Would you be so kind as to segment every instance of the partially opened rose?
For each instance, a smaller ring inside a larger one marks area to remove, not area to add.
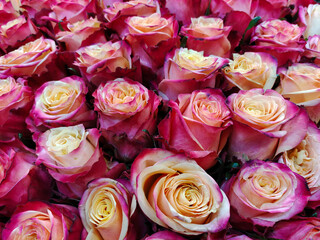
[[[29,202],[26,204],[18,207],[18,208],[12,216],[10,220],[6,225],[1,238],[9,240],[19,239],[23,240],[32,239],[50,239],[55,240],[68,239],[73,240],[80,239],[83,226],[82,227],[77,208],[71,206],[45,203],[45,202],[36,201],[34,202]]]
[[[179,44],[177,36],[178,30],[178,24],[173,16],[162,17],[160,13],[155,13],[148,16],[143,17],[135,16],[129,18],[125,21],[127,26],[128,36],[127,34],[126,39],[131,46],[133,51],[133,55],[139,56],[142,65],[152,69],[160,68],[163,65],[166,53]]]
[[[95,113],[87,107],[85,97],[87,92],[87,88],[83,80],[76,76],[71,76],[55,81],[50,81],[43,84],[35,93],[35,101],[27,121],[28,126],[31,131],[44,131],[50,128],[64,126],[69,126],[76,125],[80,123],[86,123],[87,125],[95,119]]]
[[[308,37],[307,44],[306,42],[304,56],[305,56],[312,59],[313,58],[315,58],[314,61],[317,65],[318,64],[320,63],[320,35],[315,35]]]
[[[308,127],[306,135],[302,141],[298,145],[291,149],[289,149],[282,154],[278,162],[285,164],[293,171],[305,178],[308,184],[311,194],[308,205],[315,208],[320,204],[320,163],[320,152],[319,154],[320,146],[320,131],[314,123],[310,121]]]
[[[182,94],[178,96],[178,101],[176,102],[170,101],[168,105],[171,109],[168,116],[160,122],[158,126],[159,134],[165,147],[177,152],[183,152],[190,158],[194,159],[202,168],[207,169],[211,167],[216,163],[216,159],[226,143],[230,132],[230,126],[232,125],[231,114],[225,103],[225,98],[220,90],[216,89],[206,89],[194,91],[190,94]]]
[[[277,58],[279,65],[283,65],[289,61],[294,63],[299,61],[300,58],[303,51],[303,47],[305,43],[302,37],[303,31],[304,33],[304,28],[300,28],[298,25],[290,23],[284,20],[273,19],[275,20],[268,20],[261,23],[255,28],[251,41],[255,43],[255,46],[250,46],[250,50],[257,52],[265,52],[270,54]]]
[[[305,106],[310,117],[313,121],[318,122],[320,119],[319,108],[320,110],[320,68],[316,65],[305,63],[298,63],[291,66],[287,69],[282,69],[280,72],[280,87],[276,90],[286,98],[295,103],[299,105]]]
[[[115,149],[117,155],[123,159],[132,161],[135,156],[144,148],[150,145],[151,140],[147,132],[152,135],[156,128],[158,108],[161,100],[153,91],[147,89],[140,83],[127,79],[118,78],[112,81],[100,85],[93,95],[95,99],[95,109],[99,114],[98,122],[102,131],[102,135]]]
[[[89,18],[89,19],[67,24],[67,28],[65,31],[61,31],[56,34],[57,40],[65,43],[67,51],[76,51],[81,47],[93,44],[102,42],[106,42],[106,40],[103,29],[101,27],[101,22],[96,19],[98,18]]]
[[[320,5],[318,4],[310,4],[306,7],[300,6],[299,10],[299,14],[301,22],[306,26],[306,28],[303,34],[304,37],[307,38],[314,35],[320,35],[320,28],[318,22],[320,19]]]
[[[226,228],[229,218],[229,203],[227,197],[212,177],[209,175],[194,161],[183,155],[179,155],[162,149],[146,149],[135,160],[131,168],[131,182],[140,207],[144,213],[148,218],[162,227],[169,228],[173,231],[187,235],[198,235],[205,232],[218,232]]]
[[[0,41],[1,47],[4,51],[9,47],[15,47],[19,40],[19,42],[24,40],[29,36],[32,34],[36,34],[38,30],[37,31],[36,27],[30,19],[27,19],[23,16],[19,16],[19,17],[15,19],[8,22],[0,27]]]
[[[181,33],[187,37],[187,47],[194,50],[199,51],[203,51],[205,55],[214,55],[224,57],[229,57],[230,53],[231,46],[230,42],[227,38],[231,30],[231,26],[224,26],[222,18],[218,18],[206,17],[202,16],[197,18],[191,18],[191,24],[187,26],[183,26],[181,29]]]
[[[218,15],[221,17],[223,17],[228,13],[236,11],[243,12],[250,16],[252,18],[255,14],[257,10],[259,1],[253,0],[244,0],[240,1],[236,0],[212,0],[210,3],[210,9],[213,14]]]
[[[270,55],[266,53],[245,52],[245,53],[241,55],[236,53],[233,54],[233,61],[230,61],[228,66],[222,69],[224,75],[228,81],[228,87],[236,86],[241,90],[249,90],[253,88],[271,89],[274,84],[277,77],[277,60]]]
[[[17,49],[6,54],[0,57],[0,72],[10,75],[17,76],[31,76],[35,74],[38,75],[42,73],[47,71],[46,65],[51,62],[57,50],[55,42],[51,40],[42,37],[34,41],[28,43],[22,46]]]
[[[231,214],[231,218],[232,223],[243,228],[247,227],[243,223],[247,223],[264,227],[272,227],[275,223],[285,219],[289,219],[302,211],[307,204],[310,194],[309,190],[303,177],[292,171],[284,164],[271,162],[267,162],[255,160],[256,161],[250,161],[243,165],[238,174],[232,177],[223,188],[226,192],[232,209]]]
[[[76,58],[75,65],[79,66],[82,76],[90,82],[98,86],[102,82],[113,79],[118,75],[123,74],[123,76],[126,70],[132,69],[133,65],[130,55],[131,55],[131,48],[126,42],[122,41],[112,42],[110,41],[105,43],[99,43],[85,47],[81,48],[76,51]]]
[[[306,120],[301,121],[295,116],[298,116],[300,110],[295,104],[285,99],[274,90],[252,89],[251,90],[245,91],[241,90],[237,93],[230,95],[227,100],[227,103],[233,115],[233,129],[228,143],[229,147],[228,150],[231,155],[243,160],[247,158],[252,159],[259,159],[261,160],[272,159],[276,151],[279,140],[285,137],[294,136],[298,141],[303,139],[305,132],[304,125]],[[293,128],[285,129],[284,128],[291,119]]]
[[[81,197],[83,192],[85,189],[88,182],[96,178],[102,177],[107,171],[106,163],[100,150],[98,142],[100,135],[97,129],[92,129],[86,130],[83,125],[78,125],[74,126],[54,128],[48,130],[39,136],[37,143],[37,156],[38,154],[37,164],[42,164],[47,168],[50,175],[59,182],[68,183],[75,183],[72,185],[77,185],[77,191],[74,191],[78,197]]]
[[[204,56],[204,52],[199,52],[191,49],[183,48],[179,48],[169,53],[166,58],[167,58],[164,67],[164,79],[160,82],[159,86],[159,90],[167,96],[171,100],[176,100],[179,94],[184,93],[190,93],[196,89],[203,89],[207,87],[215,88],[217,71],[223,66],[228,63],[228,60],[212,55],[208,56]]]
[[[125,180],[115,180],[108,178],[99,178],[89,184],[87,189],[84,193],[79,204],[79,210],[82,222],[86,231],[86,240],[95,239],[99,240],[110,239],[118,240],[129,239],[136,239],[134,235],[132,235],[132,231],[134,231],[134,227],[141,227],[139,222],[133,222],[133,217],[137,206],[136,199],[130,189],[130,183]]]

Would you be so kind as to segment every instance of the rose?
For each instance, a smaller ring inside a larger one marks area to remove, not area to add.
[[[129,70],[133,68],[133,64],[130,56],[131,54],[131,48],[127,43],[123,41],[113,42],[110,41],[105,43],[100,43],[84,47],[76,51],[76,60],[74,64],[80,68],[81,74],[84,78],[98,86],[102,82],[113,79],[117,76],[125,73],[129,74],[131,72]]]
[[[117,155],[125,160],[132,160],[142,149],[150,144],[150,139],[146,132],[153,134],[156,128],[158,108],[161,100],[153,91],[149,90],[139,83],[128,79],[118,78],[111,82],[108,82],[100,85],[93,95],[95,99],[95,109],[99,114],[98,122],[102,131],[102,135],[115,149]]]
[[[257,10],[259,1],[251,0],[242,1],[232,0],[231,1],[225,0],[212,0],[210,4],[210,9],[213,14],[218,15],[223,18],[227,13],[234,12],[243,12],[252,17],[254,16]]]
[[[0,144],[0,208],[1,206],[0,214],[3,216],[10,216],[15,209],[19,204],[23,204],[30,200],[41,199],[48,200],[51,195],[51,180],[48,175],[39,168],[34,165],[37,156],[31,152],[22,143],[17,140],[9,142]]]
[[[191,18],[191,24],[188,26],[183,26],[181,29],[181,33],[187,37],[187,47],[193,49],[197,51],[204,51],[204,55],[214,55],[224,57],[228,57],[230,54],[231,45],[227,37],[231,30],[230,26],[225,27],[221,18],[217,18],[205,17],[202,16],[198,18]]]
[[[203,53],[189,49],[184,48],[180,48],[175,50],[168,54],[165,62],[164,69],[164,79],[160,82],[159,86],[159,90],[165,94],[170,100],[176,100],[179,94],[184,93],[190,93],[196,89],[202,89],[208,87],[215,87],[216,77],[217,72],[223,65],[227,64],[228,60],[218,57],[211,55],[206,57]]]
[[[310,194],[304,178],[290,170],[286,165],[278,163],[256,160],[245,163],[237,174],[230,179],[223,188],[227,194],[231,207],[231,220],[233,224],[237,224],[243,228],[248,227],[242,223],[246,223],[264,227],[272,227],[277,221],[288,219],[301,212],[305,207],[308,201]]]
[[[260,0],[259,3],[255,16],[259,16],[263,19],[262,20],[277,19],[284,18],[286,15],[295,13],[297,9],[296,5],[297,6],[301,5],[299,4],[295,4],[295,0],[294,1],[290,0]],[[296,7],[295,11],[292,10]]]
[[[133,54],[140,57],[140,61],[142,65],[152,69],[156,69],[162,66],[164,62],[165,54],[169,51],[174,47],[178,45],[178,40],[177,36],[178,30],[178,24],[173,16],[169,17],[161,17],[160,13],[155,13],[148,16],[143,17],[135,16],[127,18],[125,22],[127,26],[127,32],[126,39],[132,47]]]
[[[144,239],[146,240],[186,240],[186,239],[179,235],[173,232],[166,230],[162,231],[160,231],[155,233],[148,237]]]
[[[184,25],[185,24],[190,23],[190,18],[195,18],[200,16],[205,15],[206,11],[209,7],[210,1],[207,0],[201,1],[194,0],[188,1],[187,0],[178,2],[173,0],[167,0],[165,6],[169,11],[171,14],[175,14],[178,21],[182,21]]]
[[[25,205],[19,206],[5,227],[2,234],[3,239],[13,240],[14,239],[31,239],[29,238],[58,240],[65,239],[80,239],[83,226],[82,225],[76,207],[65,205],[51,204],[37,201],[35,202],[29,202]]]
[[[307,42],[305,46],[305,50],[304,55],[309,58],[315,58],[314,62],[317,64],[319,64],[320,62],[320,35],[315,35],[308,37],[308,38]]]
[[[99,148],[99,144],[98,143],[100,135],[98,129],[92,129],[86,130],[83,125],[77,125],[75,126],[53,128],[48,130],[39,136],[37,143],[37,153],[38,157],[36,163],[38,164],[42,164],[47,168],[50,175],[58,181],[65,183],[74,183],[77,187],[76,195],[80,198],[88,182],[96,178],[103,176],[107,171],[106,163]]]
[[[9,21],[13,20],[19,16],[19,13],[15,11],[15,10],[11,1],[4,1],[0,3],[0,24],[5,24]]]
[[[295,24],[291,24],[284,20],[280,20],[276,19],[262,22],[255,28],[251,41],[255,43],[255,45],[250,47],[251,50],[258,52],[265,52],[270,54],[277,58],[279,65],[283,65],[289,61],[294,62],[298,62],[303,51],[304,40],[301,37],[304,29]]]
[[[195,162],[182,155],[178,155],[168,151],[160,149],[146,149],[136,158],[131,167],[131,182],[140,207],[144,213],[149,219],[163,227],[168,228],[176,232],[188,235],[198,235],[205,232],[218,232],[226,228],[229,218],[229,203],[227,198],[216,182]]]
[[[82,221],[87,234],[86,239],[117,239],[121,240],[126,239],[138,239],[133,235],[134,228],[132,224],[139,224],[133,222],[134,218],[133,217],[136,210],[136,200],[134,196],[130,191],[130,184],[125,180],[115,180],[107,178],[99,178],[90,183],[87,190],[84,193],[79,204],[79,210]]]
[[[34,41],[28,43],[22,46],[17,49],[6,54],[0,57],[0,73],[4,73],[9,75],[20,76],[31,76],[35,74],[39,75],[42,73],[47,71],[46,65],[51,62],[57,50],[54,40],[42,38],[40,38]]]
[[[29,129],[33,132],[46,130],[53,127],[68,126],[76,125],[80,123],[86,123],[88,126],[95,118],[94,112],[87,107],[85,96],[87,92],[87,89],[82,79],[76,76],[70,76],[57,81],[50,81],[43,84],[35,93],[35,101],[27,121]]]
[[[0,27],[0,43],[1,47],[4,51],[10,46],[14,48],[17,45],[18,41],[22,41],[32,34],[36,34],[37,32],[36,26],[33,23],[30,19],[26,20],[24,16],[19,16],[19,17],[15,19],[8,22]]]
[[[307,240],[318,239],[320,236],[320,227],[319,229],[320,222],[319,218],[313,217],[296,217],[292,219],[287,221],[282,221],[276,224],[272,230],[272,231],[268,236],[272,238],[281,239],[293,240],[298,239],[309,239]]]
[[[264,160],[273,158],[280,139],[293,137],[291,134],[295,134],[294,138],[298,141],[303,139],[306,130],[302,127],[306,121],[296,117],[299,113],[299,108],[293,103],[285,99],[275,91],[271,90],[256,89],[252,89],[248,91],[239,90],[241,91],[239,93],[230,95],[227,100],[228,105],[233,114],[233,129],[230,137],[229,138],[229,146],[228,151],[231,155],[236,157],[241,160],[245,160],[247,158]],[[286,129],[286,124],[290,124],[294,127]]]
[[[125,20],[130,16],[148,16],[152,14],[160,11],[160,7],[158,1],[150,0],[133,0],[126,2],[114,2],[110,8],[105,7],[103,8],[104,16],[108,23],[106,25],[107,27],[112,29],[116,31],[120,36],[124,36],[125,24]]]
[[[233,234],[231,235],[227,235],[226,238],[228,240],[251,240],[253,239],[245,235],[239,235]]]
[[[305,106],[310,117],[313,121],[318,122],[320,119],[319,109],[320,105],[320,96],[319,92],[320,88],[320,69],[318,66],[306,63],[299,63],[291,66],[286,70],[284,69],[280,70],[280,87],[276,90],[282,95],[298,105],[302,105]]]
[[[232,124],[230,111],[225,104],[225,98],[220,90],[216,89],[206,89],[194,91],[190,94],[180,94],[177,102],[170,101],[168,105],[171,109],[171,111],[167,117],[161,121],[158,126],[159,134],[163,141],[166,148],[179,152],[183,152],[189,157],[197,161],[197,162],[202,168],[207,169],[211,167],[216,163],[216,159],[225,145],[230,132],[230,127]]]
[[[320,29],[318,24],[317,24],[319,20],[320,6],[319,4],[310,4],[306,7],[300,6],[299,11],[300,21],[301,19],[302,24],[306,26],[306,28],[303,34],[304,37],[307,38],[310,36],[316,35],[320,35]]]
[[[249,90],[253,88],[271,89],[274,84],[277,77],[277,60],[270,55],[265,53],[246,52],[242,55],[234,53],[233,56],[233,61],[230,61],[228,66],[222,69],[225,77],[228,81],[228,87],[236,86],[241,90]]]
[[[320,201],[320,178],[319,174],[320,168],[319,169],[320,156],[319,152],[320,146],[320,131],[314,123],[310,121],[308,127],[306,135],[302,141],[298,145],[291,149],[287,149],[280,157],[279,162],[285,164],[293,171],[297,173],[306,179],[309,188],[311,193],[308,206],[314,207],[314,208],[318,206]]]
[[[72,24],[68,23],[67,26],[68,30],[58,32],[56,35],[58,41],[66,43],[66,51],[75,51],[84,46],[89,45],[96,43],[105,42],[106,40],[104,33],[101,27],[101,22],[96,19],[98,18],[89,18],[89,19],[76,22]]]

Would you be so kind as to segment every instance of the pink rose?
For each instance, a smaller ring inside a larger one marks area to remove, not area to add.
[[[120,41],[114,42],[109,41],[105,43],[100,43],[81,48],[76,51],[76,60],[74,64],[80,68],[81,75],[90,82],[99,87],[99,84],[108,80],[112,80],[118,77],[126,75],[133,76],[139,75],[134,69],[133,63],[131,57],[131,49],[129,45],[124,41]]]
[[[277,60],[270,55],[266,53],[245,52],[245,53],[241,55],[236,53],[233,54],[233,60],[230,60],[229,65],[222,69],[224,75],[227,81],[227,88],[235,87],[235,86],[241,90],[249,90],[253,88],[271,89],[273,86],[277,77]]]
[[[81,197],[89,181],[102,176],[107,172],[107,168],[105,160],[103,157],[98,143],[100,135],[98,129],[92,129],[86,130],[83,125],[77,125],[75,126],[53,128],[48,130],[40,135],[37,141],[37,152],[38,158],[36,162],[38,164],[42,164],[47,168],[50,175],[59,182],[72,184],[76,190],[73,191],[77,197]],[[70,195],[67,191],[66,195]]]
[[[65,43],[67,51],[75,51],[84,46],[90,45],[95,43],[106,42],[104,31],[101,27],[101,22],[96,19],[98,18],[91,18],[89,19],[67,24],[67,28],[65,31],[61,31],[56,34],[57,40]]]
[[[231,30],[231,26],[224,26],[222,18],[218,18],[206,17],[202,16],[197,18],[191,18],[191,24],[187,26],[184,26],[180,29],[182,34],[187,37],[187,47],[194,50],[199,51],[204,51],[204,55],[214,55],[222,57],[229,57],[230,53],[231,46],[228,36]]]
[[[90,183],[87,190],[84,193],[79,204],[79,210],[82,222],[86,231],[86,239],[116,239],[120,240],[127,239],[140,239],[134,234],[135,228],[142,227],[139,222],[134,222],[134,218],[137,207],[136,199],[130,190],[131,188],[130,183],[126,180],[115,180],[107,178],[99,178]]]
[[[183,24],[189,24],[190,22],[190,18],[195,18],[200,16],[205,15],[206,11],[210,5],[210,1],[208,0],[200,0],[202,1],[196,0],[185,0],[181,1],[169,0],[164,1],[166,2],[165,6],[169,11],[171,14],[175,14],[177,20],[183,22]]]
[[[229,218],[229,203],[227,198],[213,178],[209,175],[194,161],[183,155],[179,155],[162,149],[146,149],[136,158],[131,167],[131,183],[138,201],[140,207],[146,216],[151,220],[161,226],[182,234],[189,235],[199,235],[205,232],[213,233],[218,232],[226,228]]]
[[[0,4],[0,24],[5,24],[9,21],[16,19],[19,15],[19,13],[15,11],[15,10],[11,1],[1,1]]]
[[[304,57],[305,56],[309,58],[315,58],[314,61],[318,66],[320,63],[320,35],[315,35],[308,37],[305,47]]]
[[[239,172],[228,181],[223,188],[227,194],[231,207],[231,222],[243,229],[247,228],[246,223],[264,227],[271,227],[276,223],[282,220],[289,219],[302,211],[305,207],[308,201],[310,194],[304,178],[290,170],[286,165],[278,163],[257,160],[255,161],[250,161],[243,165]]]
[[[287,69],[280,69],[280,85],[277,90],[281,94],[286,98],[298,105],[305,107],[311,119],[316,122],[319,122],[320,118],[319,109],[320,111],[320,92],[319,94],[320,86],[320,68],[316,65],[305,63],[298,63],[294,64]]]
[[[32,34],[36,34],[38,31],[36,27],[30,19],[27,19],[23,16],[19,16],[19,17],[15,19],[8,22],[0,27],[0,45],[3,51],[4,51],[9,47],[15,48],[17,44],[18,44]]]
[[[283,65],[289,61],[294,62],[298,62],[303,51],[304,40],[302,38],[302,33],[304,32],[304,28],[300,28],[297,24],[290,24],[288,21],[275,19],[262,22],[255,29],[251,41],[255,43],[255,45],[250,47],[251,50],[258,52],[265,52],[270,54],[277,58],[279,65]]]
[[[228,63],[229,60],[218,57],[212,55],[208,56],[204,56],[203,51],[201,52],[195,51],[191,49],[183,48],[174,50],[167,55],[164,67],[164,79],[160,82],[159,86],[159,90],[166,95],[167,98],[171,100],[176,100],[179,94],[186,93],[190,93],[196,89],[203,89],[209,87],[214,88],[216,83],[216,79],[217,71],[223,66]]]
[[[302,120],[297,117],[300,110],[295,104],[285,99],[275,91],[271,90],[256,89],[252,89],[248,91],[239,90],[241,91],[239,93],[230,95],[227,100],[227,103],[233,115],[233,129],[229,141],[229,146],[228,150],[231,155],[234,156],[243,161],[248,158],[251,159],[259,159],[261,160],[272,159],[276,151],[279,140],[292,137],[300,141],[304,138],[305,130],[304,126],[307,120]],[[286,128],[286,124],[290,124],[291,127]]]
[[[245,0],[241,1],[235,0],[228,1],[230,0],[212,0],[210,6],[211,11],[213,14],[217,14],[221,17],[224,17],[227,13],[234,12],[243,12],[252,17],[256,15],[255,14],[257,10],[259,1],[255,0]]]
[[[171,109],[168,116],[163,120],[162,120],[158,126],[160,136],[163,141],[165,147],[176,152],[183,152],[190,158],[194,159],[202,168],[207,169],[211,167],[216,163],[216,159],[225,145],[231,129],[228,127],[232,125],[230,110],[229,110],[225,103],[225,98],[220,90],[216,89],[205,89],[195,91],[190,94],[183,94],[179,95],[177,103],[172,101],[168,104]]]
[[[127,18],[125,22],[127,26],[127,32],[126,39],[131,46],[133,51],[133,55],[139,56],[141,64],[146,67],[153,69],[157,69],[163,65],[166,53],[179,44],[177,35],[178,33],[178,24],[173,16],[165,17],[161,17],[161,13],[155,13],[148,16],[143,17],[135,16]]]
[[[32,42],[30,42],[22,46],[17,49],[6,54],[0,57],[0,73],[16,76],[26,76],[39,75],[47,71],[46,65],[52,61],[55,55],[57,50],[55,42],[51,40],[42,37]]]
[[[186,240],[185,238],[174,232],[169,231],[167,230],[163,230],[165,231],[160,231],[155,233],[150,236],[147,237],[143,240]]]
[[[284,18],[286,15],[291,14],[293,15],[290,7],[295,7],[297,11],[297,7],[293,4],[291,0],[259,0],[259,5],[256,12],[255,16],[259,16],[263,19],[261,20],[277,19]]]
[[[86,103],[86,98],[87,88],[83,80],[76,76],[70,76],[57,81],[50,81],[43,84],[35,93],[35,101],[27,121],[29,129],[33,132],[46,130],[53,127],[68,126],[76,125],[80,123],[86,123],[86,125],[90,125],[95,119],[95,115],[93,111],[89,109]]]
[[[102,135],[106,140],[110,144],[114,147],[117,155],[118,156],[125,160],[131,160],[144,148],[150,145],[150,137],[146,132],[152,135],[156,128],[158,108],[161,100],[153,91],[149,90],[139,83],[128,79],[119,78],[112,81],[100,85],[93,95],[95,99],[95,109],[99,114],[98,122],[102,131]]]
[[[319,239],[320,237],[320,219],[315,217],[296,217],[292,219],[287,221],[282,221],[278,223],[273,227],[272,231],[268,236],[271,238],[291,240],[302,239],[308,240]]]
[[[28,239],[29,237],[39,239],[50,239],[55,240],[68,239],[73,240],[80,239],[81,233],[83,227],[80,220],[77,208],[71,206],[65,205],[51,204],[38,201],[34,202],[29,202],[25,205],[19,206],[5,227],[2,234],[3,239],[11,240],[16,239]]]

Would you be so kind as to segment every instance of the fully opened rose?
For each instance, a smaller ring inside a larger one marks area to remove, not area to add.
[[[141,153],[135,160],[131,168],[131,183],[141,209],[148,218],[161,226],[186,235],[198,235],[204,232],[219,232],[226,228],[229,217],[229,201],[224,193],[213,179],[194,161],[183,155],[179,155],[162,149],[147,149]]]
[[[302,211],[307,204],[310,194],[304,178],[290,170],[286,165],[279,163],[267,162],[257,160],[248,162],[242,166],[238,174],[232,177],[223,188],[228,196],[232,210],[231,219],[234,224],[241,225],[244,221],[254,225],[269,227],[282,220],[289,219]]]

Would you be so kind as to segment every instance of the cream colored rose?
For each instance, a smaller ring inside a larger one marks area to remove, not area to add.
[[[301,12],[302,12],[302,21],[306,26],[306,28],[303,34],[304,37],[307,38],[310,36],[316,35],[320,35],[320,27],[319,23],[320,17],[320,5],[318,4],[309,4],[308,7],[304,8]]]
[[[214,18],[204,17],[202,16],[198,18],[191,18],[191,23],[188,28],[193,30],[192,36],[201,38],[210,37],[222,34],[224,31],[224,27],[223,20],[220,18]]]
[[[230,83],[230,87],[235,86],[242,90],[248,90],[254,88],[271,89],[277,77],[277,61],[271,55],[264,53],[246,52],[242,55],[238,54],[233,54],[233,61],[230,61],[228,66],[222,69],[224,74],[226,78]]]

